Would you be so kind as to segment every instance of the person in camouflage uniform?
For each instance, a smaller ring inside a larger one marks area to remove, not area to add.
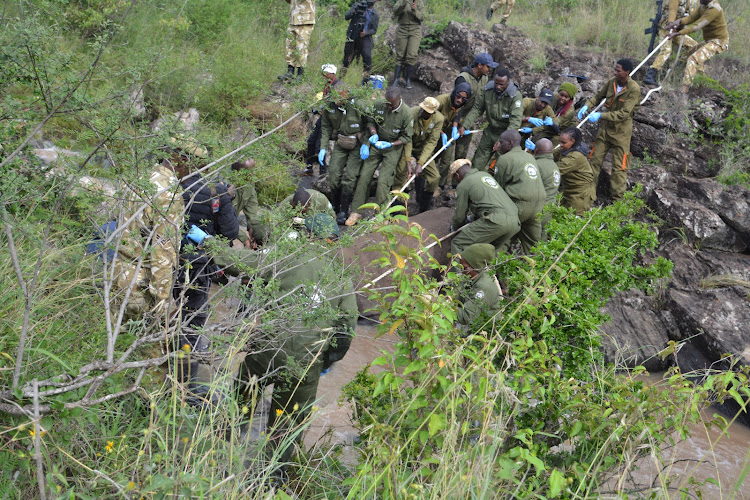
[[[588,121],[593,122],[601,121],[595,142],[589,156],[590,164],[594,173],[594,186],[597,186],[599,176],[605,157],[610,150],[612,154],[612,168],[610,190],[613,201],[621,200],[627,187],[627,172],[630,161],[630,145],[633,128],[633,118],[640,106],[641,95],[639,85],[629,76],[634,66],[630,59],[621,59],[616,63],[614,72],[615,76],[604,84],[599,90],[578,112],[578,118],[582,119],[592,107],[605,100],[603,111],[588,113]]]
[[[425,15],[425,0],[397,0],[393,7],[393,17],[398,21],[398,28],[396,34],[396,62],[393,85],[398,87],[402,68],[405,72],[406,86],[407,90],[412,88],[411,79],[418,55],[419,47],[422,36],[422,25]]]
[[[674,21],[693,14],[697,11],[699,4],[699,0],[668,0],[667,8],[663,8],[659,22],[659,38],[662,39],[668,36],[670,31],[668,25]],[[677,45],[682,44],[687,51],[698,43],[689,36],[680,36],[672,39],[672,42],[664,45],[659,52],[648,70],[642,82],[644,85],[657,86],[658,82],[656,79],[659,73],[672,54],[673,49],[673,45]]]
[[[463,273],[468,275],[471,280],[470,288],[460,295],[460,305],[457,311],[457,323],[470,328],[475,327],[479,328],[483,326],[478,322],[488,320],[495,316],[500,310],[500,301],[502,297],[502,290],[495,276],[488,271],[488,267],[496,257],[496,250],[491,244],[479,243],[468,246],[456,256],[463,268]]]
[[[501,24],[505,25],[511,14],[513,8],[515,4],[515,0],[494,0],[491,4],[487,11],[487,20],[491,20],[493,13],[505,4],[505,11],[503,15],[502,14]]]
[[[125,300],[125,319],[140,319],[144,314],[166,323],[170,308],[174,275],[179,265],[179,253],[184,206],[182,196],[177,193],[178,180],[171,168],[163,164],[157,164],[152,171],[149,180],[155,193],[140,191],[135,183],[125,186],[124,205],[117,219],[117,227],[123,229],[114,264],[114,303],[119,305]],[[126,292],[132,287],[130,297]]]
[[[504,68],[500,68],[496,73],[493,81],[489,83],[480,91],[473,109],[467,114],[462,125],[458,131],[458,135],[463,135],[466,129],[470,129],[477,119],[485,113],[489,125],[483,131],[482,138],[472,159],[472,163],[477,170],[485,170],[492,155],[492,149],[501,134],[507,130],[516,130],[520,129],[523,110],[522,101],[523,97],[520,91],[510,77],[510,72]]]
[[[440,175],[435,160],[425,166],[426,162],[432,157],[440,140],[445,119],[438,110],[439,102],[434,97],[427,97],[419,105],[411,108],[414,124],[412,140],[404,146],[402,154],[398,164],[396,177],[394,181],[394,189],[401,189],[412,174],[416,175],[415,182],[416,197],[420,213],[430,210],[432,205],[433,194],[439,183]],[[414,157],[416,165],[413,173],[411,169],[412,157]]]
[[[460,73],[454,82],[454,88],[463,83],[471,85],[471,92],[468,100],[463,107],[457,117],[453,121],[453,125],[457,128],[463,124],[463,119],[473,108],[477,98],[489,81],[492,71],[498,67],[499,63],[495,62],[491,54],[487,53],[480,53],[475,56],[474,64],[470,67],[466,66],[462,68]],[[473,138],[473,135],[462,135],[455,140],[455,159],[467,158],[469,148]],[[446,164],[446,173],[449,166],[453,159]],[[442,181],[440,185],[446,185]]]
[[[451,241],[451,252],[456,255],[475,243],[490,243],[498,250],[505,247],[510,240],[520,229],[517,207],[500,185],[489,173],[473,169],[470,161],[466,159],[458,159],[451,166],[450,174],[458,183],[456,194],[456,208],[451,225],[451,231],[463,228]]]
[[[702,30],[704,41],[694,46],[688,58],[682,83],[681,92],[686,94],[697,72],[704,72],[705,62],[714,56],[727,50],[729,45],[729,38],[724,11],[717,0],[700,0],[700,8],[689,16],[676,20],[667,27],[671,29],[686,26],[679,31],[671,33],[668,37],[674,40],[677,36],[684,36]]]
[[[287,73],[277,78],[284,80],[291,80],[294,76],[295,69],[296,69],[298,78],[302,75],[307,62],[309,51],[309,45],[312,33],[315,23],[315,0],[285,0],[290,6],[290,16],[287,30],[286,47],[286,51]]]

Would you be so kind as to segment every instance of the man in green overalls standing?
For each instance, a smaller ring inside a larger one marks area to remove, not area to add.
[[[397,0],[393,8],[393,16],[398,22],[398,28],[396,34],[396,62],[393,85],[398,87],[402,69],[405,73],[406,89],[412,89],[411,79],[417,59],[420,44],[422,36],[422,25],[425,15],[425,0]]]

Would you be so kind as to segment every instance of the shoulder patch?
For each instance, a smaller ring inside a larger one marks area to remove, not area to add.
[[[516,100],[515,102],[515,106],[516,108],[520,108],[522,105],[522,104],[521,100]]]
[[[524,168],[529,178],[533,179],[537,179],[538,177],[538,171],[535,165],[531,164],[532,163],[527,163]]]
[[[498,189],[499,187],[498,183],[497,182],[492,176],[486,174],[482,176],[482,182],[488,186],[494,189]]]
[[[477,298],[475,299],[480,299],[480,300],[484,298],[484,294],[483,291],[478,291],[475,296]]]
[[[553,175],[553,179],[555,187],[560,185],[561,178],[561,175],[559,171],[555,171]]]

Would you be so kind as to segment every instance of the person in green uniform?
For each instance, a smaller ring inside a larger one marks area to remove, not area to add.
[[[471,329],[472,326],[481,327],[483,322],[494,317],[500,310],[500,301],[502,297],[502,291],[496,277],[487,270],[496,256],[495,248],[491,244],[481,243],[468,246],[457,256],[465,274],[469,276],[471,280],[470,288],[460,295],[460,305],[457,311],[457,322]]]
[[[545,198],[544,205],[555,204],[561,181],[561,175],[553,156],[554,147],[552,143],[549,139],[539,139],[536,144],[527,140],[527,149],[531,150],[535,159],[543,182],[545,193]]]
[[[471,93],[469,99],[461,110],[460,114],[454,121],[453,126],[457,129],[454,138],[456,144],[455,149],[455,159],[467,158],[470,145],[472,141],[471,135],[467,134],[462,135],[456,139],[458,128],[462,125],[463,119],[473,108],[479,94],[489,82],[491,72],[499,65],[489,53],[480,53],[475,56],[474,64],[470,67],[464,66],[453,84],[456,88],[463,83],[468,83],[471,87]],[[453,159],[446,164],[449,166]]]
[[[458,127],[459,114],[463,109],[470,98],[472,94],[471,86],[467,82],[463,82],[456,85],[453,91],[449,94],[444,94],[440,95],[436,98],[440,104],[438,110],[444,117],[443,132],[447,137],[452,135],[452,129]],[[436,160],[440,177],[438,185],[444,188],[448,182],[448,176],[450,165],[455,159],[461,159],[458,155],[458,146],[464,137],[471,138],[467,135],[450,143]],[[436,147],[435,154],[443,146],[442,141]]]
[[[554,114],[550,106],[553,99],[553,94],[551,90],[545,88],[541,90],[537,98],[524,98],[522,102],[523,106],[522,127],[520,131],[523,134],[530,134],[535,137],[541,132],[549,128],[560,133],[553,120]]]
[[[393,7],[393,17],[397,20],[398,24],[396,35],[396,62],[393,85],[398,87],[402,69],[405,73],[406,89],[412,89],[411,79],[417,59],[420,44],[422,36],[422,25],[425,15],[425,0],[397,0]]]
[[[492,148],[502,133],[508,130],[516,131],[520,128],[523,111],[522,102],[523,97],[517,86],[512,82],[509,70],[502,68],[496,71],[494,80],[486,85],[478,95],[474,107],[467,115],[458,131],[458,135],[463,135],[466,129],[470,129],[479,117],[486,113],[488,125],[482,134],[482,138],[472,159],[472,163],[477,170],[485,170],[492,155]]]
[[[425,163],[432,157],[437,145],[440,141],[445,118],[438,110],[439,106],[438,100],[432,97],[426,97],[419,105],[411,108],[414,121],[412,140],[404,146],[393,187],[395,189],[401,189],[411,175],[415,174],[415,191],[420,213],[431,209],[433,194],[439,183],[440,175],[435,161],[430,162],[425,168]],[[412,173],[412,156],[416,164]]]
[[[307,189],[300,186],[295,192],[284,199],[279,205],[280,208],[290,207],[294,210],[298,210],[304,215],[314,215],[320,213],[324,213],[335,219],[336,215],[332,205],[326,196],[322,193],[313,189]]]
[[[276,447],[285,441],[285,435],[307,419],[315,401],[321,372],[334,362],[343,358],[349,347],[358,315],[355,293],[351,282],[343,273],[343,263],[334,252],[329,252],[322,240],[338,236],[338,227],[334,219],[325,214],[318,214],[305,219],[305,227],[310,231],[310,239],[301,249],[279,257],[269,266],[266,260],[268,254],[245,249],[214,248],[214,261],[229,274],[254,278],[259,277],[273,286],[266,287],[276,296],[265,309],[274,320],[259,321],[248,346],[248,351],[240,368],[234,391],[241,400],[257,401],[261,398],[244,398],[248,391],[255,390],[261,391],[267,385],[274,384],[267,424],[271,447]],[[288,445],[280,453],[280,463],[289,462],[294,448]],[[299,432],[294,441],[302,440]],[[268,455],[273,455],[273,449],[268,449]]]
[[[539,139],[546,138],[551,140],[554,146],[558,144],[560,131],[572,126],[576,126],[576,116],[573,98],[577,92],[577,88],[575,84],[569,82],[565,82],[560,85],[558,90],[554,95],[550,107],[553,113],[553,122],[556,127],[546,127],[534,134],[535,139]]]
[[[570,207],[575,210],[576,215],[580,216],[590,209],[595,198],[595,191],[594,174],[587,158],[588,149],[578,128],[570,127],[562,132],[560,138],[560,149],[554,154],[562,179],[562,195],[561,206]]]
[[[235,210],[236,214],[245,213],[247,232],[239,231],[238,238],[246,248],[251,248],[265,239],[267,234],[267,228],[263,223],[262,217],[254,182],[245,179],[244,183],[238,186],[234,185],[230,185],[228,191],[232,200],[232,204]],[[254,159],[246,159],[248,160],[234,162],[231,166],[231,170],[235,172],[249,172],[255,169],[256,163]]]
[[[384,102],[380,102],[375,105],[374,115],[366,117],[369,134],[368,142],[361,147],[361,157],[365,160],[357,184],[352,202],[353,210],[346,222],[346,226],[353,226],[363,217],[358,208],[367,202],[370,183],[379,164],[380,170],[377,182],[376,195],[376,202],[381,205],[388,203],[396,172],[397,166],[402,153],[403,146],[410,142],[413,134],[414,120],[411,110],[403,101],[400,87],[391,87],[386,90]]]
[[[499,153],[494,174],[495,178],[518,208],[518,215],[521,226],[519,233],[515,236],[520,240],[523,251],[528,254],[532,248],[541,238],[541,221],[538,214],[544,206],[546,195],[542,179],[534,157],[521,149],[521,135],[515,130],[507,130],[501,135],[494,149]],[[510,248],[510,239],[501,250],[506,251]]]
[[[324,160],[330,139],[335,137],[335,143],[331,156],[329,164],[328,180],[331,191],[331,201],[339,223],[344,224],[348,215],[349,206],[351,202],[362,165],[362,161],[359,151],[363,143],[366,119],[359,111],[353,100],[349,100],[347,89],[339,89],[340,98],[322,112],[322,133],[321,140],[322,148],[319,154],[320,160]]]
[[[451,226],[452,231],[463,228],[451,241],[451,252],[456,255],[475,243],[490,243],[497,249],[506,247],[511,238],[520,230],[517,207],[503,189],[490,174],[473,169],[470,160],[460,159],[451,164],[450,175],[458,182],[456,207]],[[471,219],[467,217],[470,213]]]
[[[681,90],[683,94],[687,92],[696,74],[704,71],[705,63],[710,58],[727,50],[729,45],[729,39],[726,19],[722,8],[717,0],[700,0],[700,8],[687,17],[676,20],[668,25],[668,30],[683,27],[680,31],[669,33],[668,38],[673,39],[679,36],[685,36],[702,30],[703,41],[692,48],[686,64]]]
[[[629,76],[634,66],[631,59],[621,59],[615,64],[614,75],[578,112],[578,118],[582,120],[590,108],[605,100],[603,111],[588,113],[589,122],[601,121],[596,139],[589,156],[590,163],[594,174],[594,183],[596,187],[604,159],[608,151],[612,152],[612,168],[610,190],[613,201],[621,200],[627,186],[627,173],[630,157],[630,145],[633,128],[633,117],[640,107],[641,94],[639,85]]]

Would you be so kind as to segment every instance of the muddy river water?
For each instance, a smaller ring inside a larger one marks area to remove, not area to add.
[[[720,486],[708,483],[702,489],[705,498],[725,498],[750,499],[750,429],[739,424],[731,424],[727,435],[716,428],[707,429],[705,425],[695,425],[690,438],[679,442],[668,453],[670,465],[657,464],[652,457],[647,457],[636,462],[638,470],[633,473],[632,480],[639,485],[652,485],[658,488],[665,477],[671,477],[670,491],[676,491],[691,476],[701,481],[711,478],[716,479]],[[357,328],[357,334],[348,353],[343,360],[334,364],[328,373],[321,378],[318,393],[319,403],[317,416],[305,436],[305,443],[308,448],[317,446],[325,450],[336,444],[343,446],[341,461],[346,465],[354,465],[357,461],[356,441],[357,433],[351,422],[351,410],[348,404],[338,404],[342,386],[349,382],[361,368],[385,351],[392,351],[396,337],[386,335],[377,339],[377,328],[360,323]],[[658,374],[651,374],[648,380],[656,383],[661,379]],[[710,420],[714,412],[709,410],[705,415],[705,421]],[[744,473],[745,479],[742,484],[738,484],[739,479]]]

